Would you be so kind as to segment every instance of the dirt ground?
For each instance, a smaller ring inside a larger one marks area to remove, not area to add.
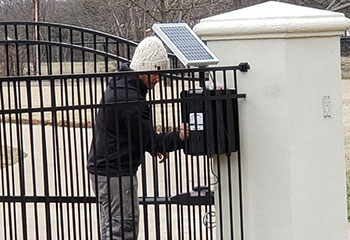
[[[344,124],[345,142],[345,152],[346,152],[345,156],[347,168],[349,171],[350,167],[350,79],[346,80],[342,80],[342,86],[343,106],[343,120]]]

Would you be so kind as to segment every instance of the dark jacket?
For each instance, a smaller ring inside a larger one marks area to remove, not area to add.
[[[145,150],[154,156],[159,152],[163,153],[172,151],[182,148],[183,144],[179,137],[179,132],[161,133],[157,133],[153,127],[152,120],[151,110],[147,103],[140,104],[136,102],[142,102],[146,100],[147,89],[145,85],[141,82],[136,74],[132,74],[125,76],[125,75],[109,81],[108,86],[104,93],[104,102],[102,98],[101,103],[105,102],[105,107],[101,107],[98,111],[95,121],[94,134],[88,158],[88,171],[93,174],[115,176],[122,176],[135,175],[138,168],[145,156]],[[132,71],[127,65],[123,65],[120,71]]]

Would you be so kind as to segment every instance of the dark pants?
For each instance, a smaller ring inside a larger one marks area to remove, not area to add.
[[[131,176],[117,177],[109,177],[110,184],[110,188],[108,191],[107,177],[103,176],[98,176],[98,194],[100,219],[101,239],[104,240],[136,240],[138,235],[139,225],[139,206],[137,192],[138,185],[136,176],[130,177]],[[90,174],[90,179],[92,183],[93,190],[96,195],[95,175]],[[112,237],[110,237],[110,224],[112,224]],[[121,186],[119,185],[121,180]]]

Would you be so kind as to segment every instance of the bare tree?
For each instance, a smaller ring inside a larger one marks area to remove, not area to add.
[[[3,21],[19,20],[24,21],[29,21],[31,20],[31,16],[32,4],[31,0],[2,0],[2,13],[4,13],[0,15],[0,20]]]
[[[129,39],[140,40],[146,36],[148,30],[154,22],[185,22],[192,26],[196,24],[200,19],[225,12],[267,1],[268,0],[67,0],[63,1],[51,0],[41,1],[40,12],[42,22],[43,21],[71,24],[103,31]],[[31,9],[32,0],[1,0],[0,5],[0,21],[17,20],[27,21],[32,19]],[[334,11],[339,11],[347,14],[350,9],[350,0],[281,0],[279,1]]]

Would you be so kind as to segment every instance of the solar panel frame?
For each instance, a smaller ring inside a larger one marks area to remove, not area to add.
[[[193,31],[186,23],[157,23],[152,26],[152,28],[163,41],[185,66],[206,66],[208,65],[217,64],[219,61],[215,56],[204,43]],[[199,52],[193,52],[193,49],[189,49],[184,46],[181,46],[175,42],[181,37],[192,37],[194,38],[189,40],[195,41],[196,47],[199,47],[202,52],[198,53]],[[169,34],[163,31],[168,28],[176,29],[180,29],[182,30],[175,33],[180,34],[174,37],[177,39],[170,39]],[[197,59],[189,59],[188,54],[192,54],[200,57]],[[209,60],[208,56],[212,57]],[[186,36],[184,34],[182,33],[186,33]],[[183,31],[185,28],[185,32]],[[190,34],[191,36],[187,35]]]

